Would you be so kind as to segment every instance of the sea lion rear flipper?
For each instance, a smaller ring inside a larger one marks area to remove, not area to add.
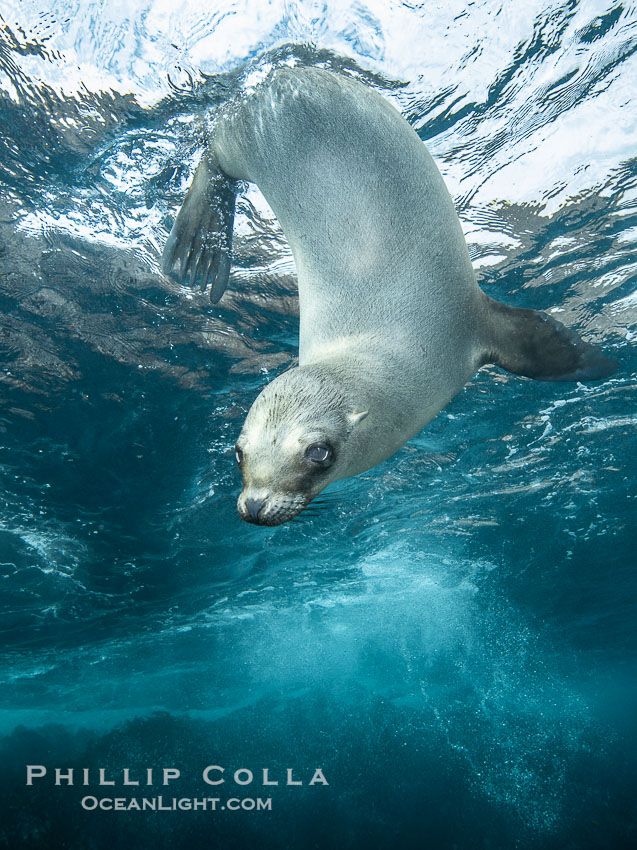
[[[162,270],[182,281],[188,278],[191,286],[199,284],[202,290],[211,285],[210,297],[214,304],[220,299],[227,286],[229,276],[236,193],[236,181],[232,180],[221,170],[214,155],[210,152],[205,152],[197,168],[194,178],[173,226],[162,255]]]
[[[491,362],[513,373],[544,381],[579,381],[603,379],[613,374],[619,367],[618,362],[605,356],[597,347],[584,341],[574,332],[545,313],[528,309],[513,308],[487,297],[486,310],[490,335],[489,348],[485,355],[485,363]]]

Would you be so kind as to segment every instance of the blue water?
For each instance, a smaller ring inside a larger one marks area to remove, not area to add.
[[[637,596],[635,515],[637,158],[637,6],[610,2],[274,2],[108,4],[90,0],[44,3],[3,0],[0,12],[0,548],[2,660],[0,699],[0,847],[248,848],[627,848],[637,846]],[[485,368],[428,427],[386,463],[334,488],[337,499],[316,514],[274,529],[247,526],[235,512],[239,483],[232,449],[248,408],[263,384],[295,361],[298,323],[293,259],[273,215],[254,186],[240,196],[230,288],[219,305],[159,274],[159,255],[201,150],[210,113],[273,65],[292,60],[349,69],[394,101],[426,141],[454,197],[481,285],[490,295],[513,305],[548,310],[622,362],[616,376],[594,384],[544,384]],[[85,812],[80,800],[94,796],[272,797],[272,812]],[[169,790],[55,786],[50,778],[25,786],[27,765],[109,771],[179,768],[183,776]],[[205,786],[200,772],[213,764],[304,779],[301,787]],[[330,785],[306,784],[317,766]]]

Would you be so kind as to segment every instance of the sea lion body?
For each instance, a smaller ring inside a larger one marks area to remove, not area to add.
[[[275,213],[290,244],[298,275],[300,318],[299,365],[268,384],[249,413],[238,444],[244,483],[238,511],[246,520],[271,525],[290,519],[333,480],[358,474],[387,458],[432,419],[485,362],[495,362],[518,373],[549,380],[600,378],[614,371],[615,363],[544,314],[511,308],[491,300],[478,287],[458,217],[439,171],[422,141],[396,109],[377,93],[354,79],[315,68],[282,68],[274,72],[255,91],[215,122],[208,149],[165,249],[165,269],[181,263],[181,274],[211,282],[216,298],[226,285],[232,225],[228,200],[215,204],[214,197],[229,197],[235,180],[255,182]],[[329,463],[307,459],[308,446],[330,448]],[[208,251],[200,230],[208,230],[217,253]]]
[[[300,307],[299,366],[332,360],[342,361],[353,382],[360,382],[359,408],[372,411],[364,426],[367,432],[381,424],[389,439],[374,440],[372,451],[352,459],[349,475],[357,474],[385,459],[436,415],[477,370],[481,351],[473,329],[482,294],[477,285],[458,217],[439,171],[422,141],[397,111],[377,93],[355,81],[316,69],[282,70],[229,120],[219,122],[212,143],[221,167],[230,177],[256,182],[273,209],[290,244],[297,269]]]

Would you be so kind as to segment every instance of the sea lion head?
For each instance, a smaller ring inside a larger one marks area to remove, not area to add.
[[[237,505],[241,518],[248,522],[269,526],[281,525],[293,518],[329,484],[345,476],[348,465],[347,451],[352,432],[367,414],[356,410],[337,378],[327,370],[307,366],[293,369],[283,374],[266,386],[251,407],[235,448],[237,461],[242,474],[243,486]]]

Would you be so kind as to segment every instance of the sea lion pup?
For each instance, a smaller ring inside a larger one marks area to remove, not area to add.
[[[235,448],[244,483],[237,509],[245,521],[273,527],[293,518],[331,482],[363,472],[392,455],[440,411],[483,364],[493,363],[519,375],[550,381],[596,380],[611,375],[618,365],[548,315],[528,309],[516,309],[492,300],[478,288],[460,223],[442,177],[422,141],[394,107],[374,91],[354,79],[316,68],[283,68],[273,71],[254,91],[216,120],[209,142],[162,255],[164,271],[210,288],[213,302],[222,296],[228,281],[237,180],[255,182],[276,215],[289,242],[297,268],[300,310],[299,364],[268,384],[252,405]]]

